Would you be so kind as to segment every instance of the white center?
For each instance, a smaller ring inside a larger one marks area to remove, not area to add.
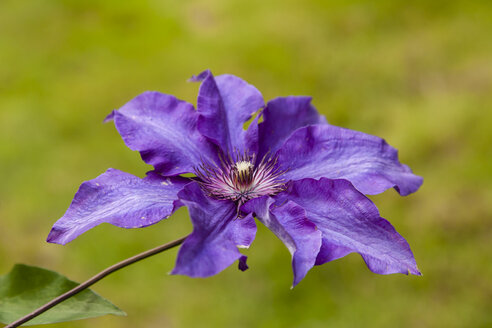
[[[235,166],[238,171],[238,173],[246,172],[250,171],[248,170],[254,166],[248,161],[240,161],[236,163]]]

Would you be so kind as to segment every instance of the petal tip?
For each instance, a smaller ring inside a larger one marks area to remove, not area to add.
[[[303,278],[298,279],[294,278],[292,285],[290,286],[290,290],[293,290],[300,282]]]
[[[238,259],[238,269],[243,272],[250,268],[249,267],[247,264],[247,256],[243,255]]]
[[[188,82],[202,82],[205,78],[211,74],[211,73],[210,69],[206,69],[197,75],[193,75],[192,77],[188,79]]]
[[[116,110],[112,110],[114,111],[110,111],[112,112],[110,113],[104,118],[103,123],[107,123],[113,120],[114,118],[114,117]]]
[[[293,282],[290,288],[291,290],[299,284],[304,278],[307,274],[307,272],[303,275],[296,275],[295,273],[295,276],[293,280]]]
[[[57,244],[64,245],[69,242],[64,237],[64,235],[65,231],[57,228],[55,227],[53,227],[48,235],[46,240],[48,243],[52,243]]]
[[[395,183],[394,189],[402,196],[407,196],[414,193],[418,191],[423,184],[424,180],[421,176],[411,174],[413,175],[413,180],[412,184],[407,187],[408,186],[400,186],[396,184]]]

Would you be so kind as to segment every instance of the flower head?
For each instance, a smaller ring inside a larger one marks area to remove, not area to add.
[[[148,226],[168,217],[180,206],[188,207],[194,229],[180,249],[173,273],[197,277],[205,277],[216,274],[238,260],[240,270],[247,269],[246,258],[237,248],[250,247],[256,232],[255,218],[269,228],[287,247],[293,258],[294,285],[301,281],[311,268],[354,252],[359,253],[373,272],[383,274],[395,273],[420,274],[408,244],[385,219],[381,218],[375,205],[364,195],[380,193],[392,187],[402,195],[413,193],[421,186],[423,180],[398,161],[397,151],[380,138],[355,131],[329,125],[311,104],[310,97],[282,97],[273,99],[265,105],[261,94],[255,87],[232,75],[213,76],[209,70],[191,79],[201,82],[196,109],[190,104],[173,96],[155,92],[143,93],[109,115],[105,121],[113,120],[118,131],[129,148],[140,152],[143,160],[155,168],[142,179],[112,168],[95,179],[82,184],[64,216],[55,223],[48,237],[49,242],[65,244],[103,221],[126,229]],[[259,115],[243,130],[243,125],[259,110]],[[186,173],[193,173],[194,177],[182,177]]]

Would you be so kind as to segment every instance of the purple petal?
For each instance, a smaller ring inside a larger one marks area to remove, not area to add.
[[[190,183],[179,193],[180,201],[188,208],[193,225],[193,231],[183,244],[179,251],[175,267],[171,274],[180,274],[192,277],[207,277],[218,273],[239,259],[239,268],[245,269],[245,259],[236,247],[249,247],[255,236],[256,226],[252,215],[242,218],[237,218],[237,207],[232,201],[216,200],[205,196],[197,183]]]
[[[176,175],[184,173],[194,172],[194,167],[200,165],[203,161],[214,162],[216,157],[214,146],[210,143],[198,132],[197,127],[198,114],[191,105],[172,96],[156,92],[146,92],[133,99],[118,110],[110,114],[105,121],[114,119],[116,128],[129,148],[140,152],[143,160],[148,164],[153,165],[158,172],[167,175]]]
[[[398,234],[388,221],[380,217],[376,206],[365,196],[356,190],[348,180],[332,180],[323,178],[319,180],[307,179],[292,182],[286,191],[276,196],[278,203],[292,201],[304,208],[310,221],[314,223],[322,233],[323,243],[316,262],[317,265],[342,257],[353,252],[359,252],[372,272],[382,274],[399,273],[420,275],[413,255],[408,244],[402,236]]]
[[[360,191],[365,194],[377,194],[393,187],[402,195],[407,195],[414,192],[419,188],[423,181],[421,177],[414,175],[408,166],[401,164],[398,160],[397,150],[387,144],[383,139],[360,132],[333,126],[325,124],[309,126],[299,129],[286,141],[277,154],[282,167],[289,171],[282,177],[286,179],[297,180],[305,178],[318,178],[323,177],[335,179],[339,178],[349,180]]]
[[[298,284],[315,264],[316,258],[321,246],[321,232],[317,229],[315,225],[306,218],[306,213],[301,207],[290,201],[280,206],[271,206],[274,201],[272,198],[264,197],[253,199],[243,205],[242,210],[249,212],[254,212],[257,218],[267,227],[285,244],[292,256],[292,265],[294,274],[293,287]]]
[[[263,121],[259,126],[259,151],[258,158],[262,158],[268,152],[274,154],[295,130],[304,126],[315,124],[327,123],[325,118],[319,114],[315,108],[311,104],[311,97],[299,96],[289,96],[276,98],[268,102],[263,112]]]
[[[253,144],[247,145],[246,136],[246,132],[243,128],[243,124],[249,120],[254,112],[265,106],[261,93],[253,86],[241,79],[232,75],[220,75],[215,78],[210,71],[206,71],[193,78],[194,81],[201,80],[203,81],[200,87],[197,103],[197,110],[200,115],[198,126],[199,131],[217,145],[226,153],[230,153],[235,149],[242,152],[248,149],[254,151],[258,140],[254,140]],[[248,128],[255,129],[254,122]]]
[[[46,241],[61,244],[66,244],[84,232],[104,222],[125,228],[135,228],[148,226],[168,217],[180,206],[175,203],[177,199],[177,194],[190,180],[178,177],[165,178],[154,176],[143,179],[115,169],[108,169],[105,173],[92,180],[82,183],[66,213],[53,226]]]

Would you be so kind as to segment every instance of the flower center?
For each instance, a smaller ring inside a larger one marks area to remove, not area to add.
[[[251,162],[247,161],[239,161],[238,163],[237,161],[231,171],[234,176],[233,179],[237,182],[238,186],[238,187],[251,185],[250,184],[253,176],[254,170],[254,166]]]
[[[221,166],[204,164],[196,169],[196,174],[199,179],[199,184],[208,196],[217,199],[228,199],[238,203],[238,209],[242,204],[251,199],[267,195],[273,195],[278,193],[285,188],[283,181],[279,178],[284,172],[279,170],[276,158],[266,156],[258,163],[256,163],[256,156],[245,153],[244,155],[237,155],[234,161],[230,155],[227,159],[221,158]]]

